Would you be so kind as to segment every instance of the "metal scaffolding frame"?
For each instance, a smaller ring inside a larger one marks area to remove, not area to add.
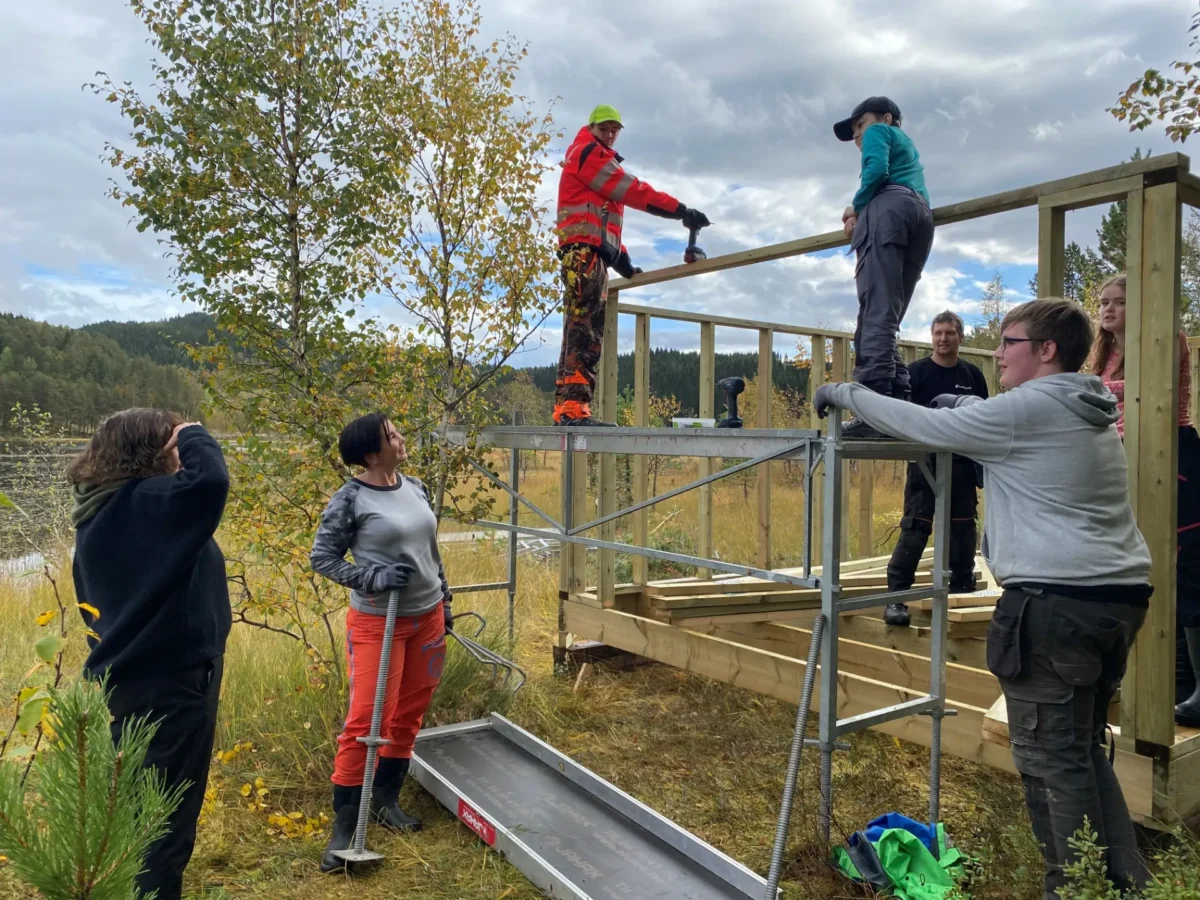
[[[838,738],[893,720],[921,714],[931,717],[930,823],[939,819],[942,718],[955,712],[946,708],[946,633],[948,621],[948,536],[951,453],[931,447],[898,441],[849,441],[841,439],[841,411],[830,413],[828,436],[815,429],[775,429],[532,427],[503,426],[485,429],[476,440],[477,445],[511,450],[510,485],[503,482],[476,460],[473,466],[510,497],[509,522],[478,520],[477,525],[510,532],[510,580],[494,586],[471,586],[476,590],[505,587],[510,590],[510,635],[516,576],[513,553],[517,533],[596,549],[620,552],[819,590],[825,626],[820,636],[818,739],[802,741],[820,749],[821,832],[828,841],[832,822],[832,753],[847,746]],[[584,536],[583,532],[771,460],[795,460],[804,464],[803,574],[797,575]],[[841,463],[847,459],[916,461],[935,494],[932,586],[844,599],[839,575],[843,551],[842,521],[843,492],[849,489]],[[929,693],[915,699],[841,719],[837,718],[839,617],[842,612],[931,599],[932,603]],[[574,526],[572,487],[576,455],[596,453],[738,459],[745,461],[633,505]],[[564,452],[562,522],[557,521],[519,494],[519,459],[522,450]],[[813,575],[813,486],[818,468],[824,481],[819,575]],[[550,527],[540,528],[518,523],[517,503],[526,506]],[[467,447],[468,436],[461,430],[450,429],[444,436],[451,443]],[[560,595],[560,624],[565,599]]]

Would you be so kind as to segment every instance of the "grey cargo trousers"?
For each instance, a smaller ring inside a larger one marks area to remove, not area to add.
[[[1023,781],[1028,812],[1045,861],[1044,899],[1057,900],[1057,889],[1065,885],[1063,867],[1077,855],[1068,843],[1087,818],[1100,846],[1107,848],[1108,878],[1121,890],[1144,886],[1150,874],[1137,848],[1135,831],[1121,789],[1104,747],[1108,708],[1125,673],[1127,657],[1147,611],[1139,606],[1074,598],[1023,589],[1006,589],[998,602],[987,636],[987,665],[1000,682],[1007,706],[1011,749],[1015,766]]]
[[[854,340],[856,361],[852,379],[880,393],[900,397],[909,391],[909,376],[897,346],[898,332],[931,250],[934,228],[931,211],[921,195],[901,185],[887,185],[878,192],[859,216],[851,244],[857,255],[855,276],[859,308]]]

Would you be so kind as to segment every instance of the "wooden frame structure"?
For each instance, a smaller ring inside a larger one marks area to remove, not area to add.
[[[934,209],[938,227],[1023,208],[1038,208],[1038,284],[1044,297],[1063,292],[1065,212],[1124,199],[1128,201],[1128,261],[1125,426],[1131,501],[1153,557],[1155,591],[1113,716],[1117,770],[1132,811],[1144,820],[1171,823],[1200,814],[1200,734],[1174,725],[1176,438],[1182,203],[1200,206],[1200,179],[1190,174],[1187,156],[1168,154]],[[559,650],[572,637],[593,640],[793,703],[798,697],[814,612],[803,592],[753,578],[699,578],[650,583],[645,557],[633,557],[633,584],[615,584],[615,552],[600,549],[595,584],[586,584],[586,547],[565,543],[562,554]],[[622,302],[620,296],[641,287],[844,246],[848,241],[839,231],[655,271],[611,283],[597,400],[602,417],[612,420],[616,413],[618,325],[621,314],[634,317],[635,426],[648,426],[651,318],[693,322],[700,326],[700,416],[713,416],[715,326],[749,329],[759,333],[759,383],[770,384],[773,336],[780,332],[809,339],[814,360],[825,360],[827,343],[832,343],[832,380],[849,380],[852,336],[844,332],[654,308]],[[984,634],[992,609],[978,596],[952,597],[948,632],[947,699],[959,714],[944,721],[943,746],[950,753],[1012,772],[999,686],[984,665]],[[877,616],[844,614],[839,630],[839,716],[903,701],[928,690],[930,629],[918,610],[910,628],[887,628]],[[771,569],[771,488],[768,464],[759,466],[757,567]],[[567,453],[580,461],[564,467],[564,510],[584,510],[588,483],[582,453]],[[879,590],[887,559],[867,558],[842,563],[841,575],[854,575],[864,589]],[[617,510],[614,455],[601,455],[598,508],[602,516]],[[699,556],[712,558],[712,485],[699,488]],[[879,725],[881,731],[928,746],[931,730],[925,719],[909,718]],[[857,556],[869,557],[872,512],[869,466],[857,513],[864,537]],[[634,457],[633,492],[635,503],[649,497],[646,457]],[[633,545],[647,546],[646,511],[633,512]],[[756,427],[770,427],[770,391],[762,391]],[[994,359],[978,353],[991,388],[996,389]],[[808,396],[827,378],[823,366],[813,366]],[[600,525],[600,540],[614,541],[616,522]],[[925,345],[903,341],[906,358]],[[843,528],[849,520],[847,496],[841,497]]]

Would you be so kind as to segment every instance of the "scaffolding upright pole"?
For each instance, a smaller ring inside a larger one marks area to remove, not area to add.
[[[929,693],[934,702],[931,711],[929,822],[932,826],[937,823],[940,813],[940,776],[942,725],[945,714],[946,682],[946,639],[949,606],[947,577],[949,533],[951,529],[950,504],[952,457],[950,453],[940,452],[935,456],[934,491],[935,495],[933,564],[932,578],[933,596],[932,600]]]
[[[521,450],[515,447],[510,450],[511,456],[510,482],[512,489],[510,496],[509,520],[514,529],[508,536],[508,585],[507,589],[508,599],[508,637],[510,654],[515,646],[515,607],[517,583],[517,570],[518,536],[515,530],[518,524],[519,512],[517,497],[519,490]]]
[[[842,469],[840,455],[840,412],[834,411],[829,426],[829,435],[821,442],[824,480],[823,505],[821,592],[821,610],[826,622],[821,644],[819,729],[820,761],[820,828],[823,839],[828,842],[830,837],[832,812],[832,756],[838,736],[837,690],[840,577],[841,539],[841,513]]]

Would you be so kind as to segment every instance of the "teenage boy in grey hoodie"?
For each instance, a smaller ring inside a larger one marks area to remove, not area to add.
[[[819,416],[833,406],[846,408],[886,434],[961,454],[982,463],[986,506],[982,554],[1003,590],[988,631],[987,666],[998,677],[1007,703],[1012,757],[1023,779],[1028,810],[1046,862],[1044,898],[1052,900],[1065,882],[1062,868],[1076,856],[1067,842],[1087,817],[1107,852],[1108,876],[1122,890],[1143,885],[1148,877],[1122,793],[1103,748],[1107,709],[1125,671],[1127,656],[1149,606],[1151,558],[1129,504],[1125,454],[1115,427],[1118,403],[1098,377],[1079,373],[1091,348],[1094,330],[1084,310],[1074,301],[1052,298],[1025,303],[1006,314],[997,356],[1003,393],[986,400],[971,396],[941,395],[930,410],[884,396],[855,383],[823,385],[814,400]]]

